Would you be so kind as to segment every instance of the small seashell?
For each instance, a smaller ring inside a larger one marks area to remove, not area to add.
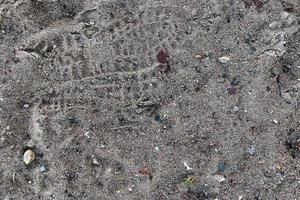
[[[24,154],[24,156],[23,161],[26,162],[24,163],[28,165],[29,164],[35,159],[35,154],[32,150],[27,150]]]

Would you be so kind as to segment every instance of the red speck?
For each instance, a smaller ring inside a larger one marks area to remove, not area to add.
[[[168,58],[169,58],[169,56],[166,50],[162,49],[161,49],[157,55],[157,61],[160,63],[166,63]]]
[[[152,175],[150,171],[145,167],[142,167],[138,169],[138,172],[143,175],[149,176],[150,179],[152,179]]]

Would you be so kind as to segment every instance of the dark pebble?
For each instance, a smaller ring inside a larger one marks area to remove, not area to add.
[[[227,90],[230,95],[233,95],[237,93],[237,88],[233,87],[228,87]]]
[[[167,63],[167,58],[168,60],[169,56],[166,50],[162,49],[158,52],[157,56],[157,60],[159,63],[163,63],[161,64]]]
[[[253,54],[256,52],[256,48],[254,47],[250,47],[250,51],[252,55]]]
[[[239,81],[237,77],[233,78],[233,79],[230,83],[230,85],[235,86],[236,86],[240,83],[240,79]]]
[[[285,73],[289,73],[291,71],[290,67],[289,67],[286,65],[282,65],[282,71]]]
[[[155,121],[161,123],[162,121],[162,120],[159,114],[157,114],[154,119]]]

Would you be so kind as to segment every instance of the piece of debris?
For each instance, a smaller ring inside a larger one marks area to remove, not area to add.
[[[239,81],[238,77],[237,77],[233,78],[233,79],[230,83],[231,86],[236,86],[240,83],[240,79]]]
[[[281,19],[284,23],[285,26],[291,26],[293,23],[295,19],[294,19],[293,15],[289,15],[291,14],[287,12],[282,12],[281,15]]]
[[[284,2],[286,1],[282,2],[282,3],[284,10],[284,11],[289,12],[294,12],[295,11],[295,7],[292,3],[288,2]]]
[[[280,123],[275,119],[273,119],[273,122],[276,124]]]
[[[278,178],[283,179],[284,177],[285,172],[283,167],[278,164],[276,166],[276,171],[277,173],[276,174]]]
[[[258,9],[262,8],[263,5],[262,0],[252,0],[252,1],[256,7]]]
[[[256,153],[256,149],[255,145],[251,145],[248,149],[248,153],[252,156],[254,156]]]
[[[288,104],[292,103],[292,98],[290,94],[286,92],[282,94],[282,96],[286,103],[290,103]]]
[[[286,141],[285,142],[285,147],[286,149],[292,157],[293,158],[298,158],[296,157],[300,156],[300,141],[299,132],[292,128],[291,128],[288,133],[288,137]]]
[[[226,180],[224,176],[216,174],[217,175],[212,176],[214,177],[212,178],[220,183],[224,182]]]
[[[149,169],[145,167],[142,167],[138,169],[138,172],[143,175],[149,176],[150,180],[153,178],[152,174]]]
[[[156,66],[155,69],[155,75],[158,79],[163,80],[165,80],[166,79],[168,74],[170,71],[170,66],[167,64],[160,64]]]
[[[218,172],[224,172],[225,170],[225,162],[221,160],[220,162],[219,160],[218,167]]]
[[[168,52],[164,49],[162,49],[158,52],[157,57],[157,61],[162,64],[163,64],[167,63],[167,59],[169,58]]]
[[[156,116],[155,114],[154,120],[157,122],[162,123],[162,120],[159,114],[157,114]]]
[[[217,60],[222,64],[225,64],[229,62],[230,60],[230,58],[225,56],[221,57]]]
[[[65,171],[64,174],[65,178],[69,181],[76,180],[78,178],[78,174],[72,171]]]
[[[182,180],[182,183],[187,186],[189,186],[193,185],[194,181],[195,183],[196,178],[193,176],[189,176],[185,178]]]
[[[30,150],[25,151],[24,155],[23,160],[27,166],[28,165],[35,159],[35,154],[32,150],[28,149]]]
[[[99,165],[99,163],[97,159],[97,158],[94,157],[92,160],[92,163],[95,165]]]
[[[237,113],[239,111],[239,107],[237,106],[233,106],[233,108],[231,110],[232,113]]]
[[[40,172],[43,173],[47,171],[47,169],[45,165],[46,164],[42,164],[40,167]]]
[[[273,30],[277,28],[279,28],[279,23],[276,21],[275,21],[271,23],[270,22],[269,27],[272,31]]]
[[[237,88],[235,87],[228,87],[227,90],[230,95],[233,95],[237,93]]]
[[[88,131],[84,133],[84,136],[88,138],[90,138],[89,132]]]
[[[185,162],[183,163],[186,168],[186,170],[192,170],[192,168],[186,163],[188,162]]]
[[[194,57],[195,58],[193,59],[202,60],[202,56],[199,54],[195,54]]]

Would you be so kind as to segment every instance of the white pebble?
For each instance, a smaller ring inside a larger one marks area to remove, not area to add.
[[[292,102],[292,98],[290,94],[288,93],[283,93],[283,95],[282,96],[287,103],[291,103]]]
[[[24,156],[23,161],[26,162],[24,163],[28,165],[29,164],[35,159],[35,154],[32,150],[27,150],[24,154]]]
[[[235,113],[239,111],[239,107],[235,106],[232,108],[232,113]]]
[[[99,163],[97,159],[95,158],[93,158],[93,161],[92,161],[94,165],[99,165]]]
[[[224,176],[220,175],[215,175],[214,174],[213,179],[219,182],[220,183],[224,182],[226,180]]]
[[[224,64],[225,64],[230,61],[230,58],[225,56],[221,57],[217,60],[221,63]]]
[[[278,22],[275,21],[269,24],[269,28],[273,30],[277,28],[279,28],[279,26]]]
[[[40,172],[42,173],[46,172],[46,168],[43,164],[40,168]]]

